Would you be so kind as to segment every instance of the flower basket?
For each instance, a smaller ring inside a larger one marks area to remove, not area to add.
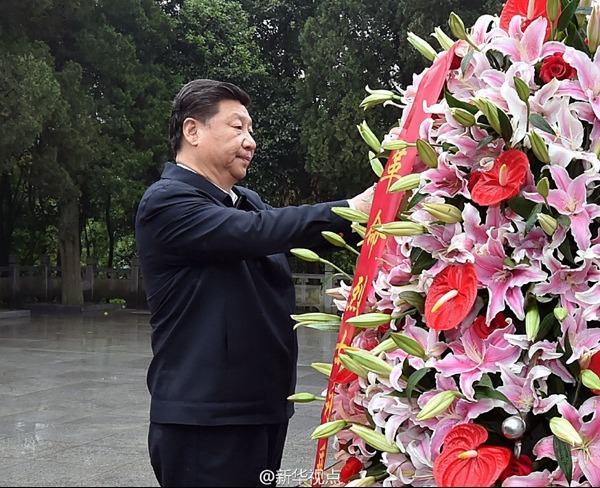
[[[370,90],[362,105],[367,108],[379,103],[401,111],[399,127],[392,130],[380,141],[364,123],[358,128],[371,148],[371,163],[379,176],[391,153],[413,146],[418,152],[411,173],[387,184],[385,192],[404,194],[395,220],[365,226],[355,219],[357,232],[375,232],[386,241],[374,280],[367,285],[365,307],[353,321],[351,344],[338,343],[338,365],[315,364],[333,383],[332,413],[313,433],[313,439],[331,438],[347,475],[342,481],[349,486],[600,486],[600,284],[600,53],[600,4],[595,1],[509,0],[500,16],[484,15],[468,30],[454,13],[450,19],[451,37],[439,29],[434,35],[444,51],[452,50],[453,58],[437,102],[427,106],[415,140],[398,139],[427,69],[414,77],[413,84],[401,90]],[[297,316],[298,325],[320,328],[348,327],[337,315]],[[356,284],[342,282],[334,300],[340,311],[346,312]],[[440,55],[425,41],[411,35],[411,44],[432,61]]]

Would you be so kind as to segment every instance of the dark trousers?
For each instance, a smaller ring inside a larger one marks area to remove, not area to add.
[[[280,467],[288,423],[259,425],[204,426],[169,424],[160,424],[151,422],[149,430],[149,450],[151,463],[158,481],[162,487],[217,487],[276,486],[277,472]]]

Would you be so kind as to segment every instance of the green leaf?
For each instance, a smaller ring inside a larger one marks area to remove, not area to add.
[[[510,400],[501,392],[493,388],[486,386],[482,386],[479,384],[474,387],[475,393],[475,398],[479,400],[484,398],[495,399],[499,400],[514,406]]]
[[[419,382],[428,372],[430,368],[422,368],[422,369],[415,371],[409,376],[405,390],[404,389],[407,399],[411,397],[413,389],[416,387]]]
[[[529,119],[530,123],[535,127],[554,136],[556,136],[555,132],[545,119],[544,117],[536,113],[531,113]]]
[[[573,19],[577,8],[579,5],[579,0],[571,0],[570,2],[562,11],[557,24],[557,31],[565,31],[570,23]]]
[[[495,136],[490,135],[479,141],[477,148],[477,150],[479,150],[491,142],[495,139]]]
[[[417,258],[412,260],[413,263],[411,271],[411,274],[415,275],[419,275],[424,270],[431,268],[435,264],[436,260],[430,254],[423,251],[418,254]]]
[[[502,109],[497,109],[498,118],[500,123],[501,135],[505,142],[508,144],[511,138],[513,133],[513,129],[509,119],[506,113]]]
[[[444,96],[449,107],[454,108],[462,108],[468,111],[474,115],[479,109],[475,105],[465,102],[459,100],[453,97],[449,92],[445,92]]]
[[[533,211],[537,204],[536,203],[522,197],[515,197],[508,200],[508,206],[515,212],[520,216],[525,219],[529,219]]]
[[[425,299],[420,293],[411,291],[400,292],[399,297],[402,301],[403,300],[414,307],[422,314],[424,313],[424,305]]]
[[[530,232],[534,225],[536,224],[537,220],[538,213],[540,213],[543,207],[543,204],[539,203],[533,207],[533,208],[526,222],[525,231],[526,233]]]
[[[461,71],[463,75],[465,74],[469,66],[469,65],[474,53],[474,49],[471,48],[463,58],[461,61]]]
[[[543,339],[549,332],[555,324],[559,324],[553,313],[549,313],[541,321],[537,335],[535,339],[537,341],[543,340]]]
[[[564,474],[570,487],[573,471],[573,463],[572,459],[571,450],[568,444],[563,441],[559,439],[554,435],[553,438],[553,445],[554,451],[558,465],[561,470]]]

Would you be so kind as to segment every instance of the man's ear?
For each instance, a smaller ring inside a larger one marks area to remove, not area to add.
[[[199,136],[202,128],[201,123],[196,119],[189,117],[184,120],[182,127],[182,134],[186,141],[191,145],[197,145],[199,140]]]

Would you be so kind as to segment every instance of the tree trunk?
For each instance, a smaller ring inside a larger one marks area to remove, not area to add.
[[[62,305],[73,305],[78,306],[83,305],[83,299],[81,269],[81,260],[79,226],[79,209],[77,197],[68,196],[60,200],[59,205],[59,217],[58,234],[60,261],[61,265],[62,299]]]

